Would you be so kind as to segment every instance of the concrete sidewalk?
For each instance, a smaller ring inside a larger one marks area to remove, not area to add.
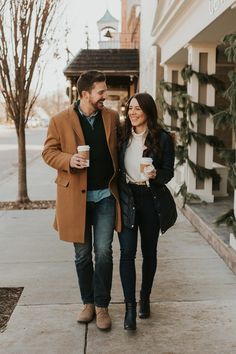
[[[59,241],[56,233],[51,227],[55,210],[28,210],[26,211],[0,211],[0,287],[24,287],[22,295],[12,315],[5,332],[0,334],[0,354],[80,354],[84,353],[89,354],[147,353],[152,354],[234,354],[236,350],[235,330],[236,326],[236,278],[222,260],[180,212],[175,226],[160,238],[158,253],[158,270],[151,298],[151,318],[146,320],[137,320],[137,331],[133,333],[123,330],[124,305],[118,270],[119,250],[117,235],[114,235],[114,271],[112,295],[110,310],[113,322],[112,330],[105,334],[96,328],[95,321],[87,325],[76,324],[76,316],[82,306],[79,293],[73,258],[73,248],[71,244]],[[29,195],[31,199],[55,199],[54,171],[45,165],[40,158],[30,164],[28,170]],[[13,176],[0,186],[0,200],[14,200],[16,196],[17,176]],[[139,290],[140,278],[141,256],[138,252],[136,263],[137,267],[137,299]]]

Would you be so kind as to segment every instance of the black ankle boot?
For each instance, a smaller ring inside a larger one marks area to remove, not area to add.
[[[136,330],[136,303],[127,303],[126,301],[126,309],[124,323],[124,329],[129,330]]]
[[[141,298],[139,302],[139,318],[144,319],[149,318],[150,316],[150,302],[149,298],[144,298],[146,299],[142,298],[144,299]]]

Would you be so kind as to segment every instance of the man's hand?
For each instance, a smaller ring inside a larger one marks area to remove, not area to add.
[[[75,154],[71,157],[70,162],[70,167],[75,168],[82,169],[86,167],[87,167],[87,160],[79,155],[80,154]]]

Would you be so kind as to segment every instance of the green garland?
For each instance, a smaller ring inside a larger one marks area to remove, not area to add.
[[[214,121],[216,130],[217,129],[228,129],[232,127],[233,119],[232,114],[230,114],[230,112],[226,110],[224,110],[217,113],[212,117]]]
[[[230,102],[228,110],[232,117],[231,118],[232,127],[234,134],[236,140],[236,70],[234,71],[230,71],[228,75],[231,83],[228,89],[226,90],[224,95]]]
[[[235,140],[236,142],[236,69],[229,72],[228,76],[231,83],[228,88],[223,95],[229,102],[228,108],[216,113],[213,117],[217,128],[224,128],[222,129],[231,128],[233,131]],[[219,156],[224,159],[225,164],[229,167],[228,179],[234,189],[236,189],[236,149],[223,149],[219,151]],[[236,33],[232,33],[225,36],[222,43],[226,46],[225,52],[228,62],[236,63]],[[225,224],[231,228],[236,237],[236,221],[233,208],[228,211],[228,212],[220,216],[216,221],[216,225]]]
[[[213,183],[219,183],[221,179],[221,178],[214,168],[213,169],[209,169],[202,166],[196,164],[188,158],[188,163],[191,169],[195,176],[197,176],[198,179],[204,181],[205,178],[211,178],[213,179]]]
[[[188,145],[194,140],[200,144],[208,144],[215,147],[220,157],[224,159],[225,163],[229,167],[228,179],[235,190],[236,186],[236,149],[226,149],[221,141],[216,137],[211,135],[207,136],[190,128],[194,126],[191,116],[195,114],[206,116],[212,115],[216,129],[233,129],[234,135],[236,141],[236,70],[230,71],[228,75],[231,84],[226,91],[223,82],[215,77],[215,75],[210,75],[194,71],[190,65],[186,65],[181,72],[182,77],[184,81],[184,85],[180,85],[171,83],[161,83],[162,89],[173,93],[172,98],[172,106],[164,102],[163,107],[172,118],[179,119],[180,125],[179,129],[174,128],[178,133],[182,144],[176,146],[176,150],[177,166],[182,165],[187,162],[196,177],[203,181],[206,178],[212,178],[213,182],[219,182],[220,178],[214,169],[207,169],[194,163],[188,158]],[[196,102],[192,102],[187,93],[186,84],[191,79],[192,75],[196,76],[201,84],[209,84],[213,86],[217,92],[225,91],[223,95],[229,102],[229,108],[221,110],[202,104]],[[236,63],[236,33],[232,33],[224,37],[223,42],[227,47],[225,53],[229,62]],[[233,230],[234,235],[236,235],[236,222],[233,208],[217,219],[216,224],[220,224],[224,223]],[[200,198],[193,194],[187,192],[187,187],[184,181],[176,195],[182,194],[183,199],[183,208],[186,203],[193,201]]]
[[[236,236],[236,220],[234,215],[234,211],[235,210],[231,209],[219,217],[217,219],[215,222],[216,225],[218,226],[222,224],[226,224],[227,226],[228,227],[232,229],[234,236]]]
[[[182,165],[187,161],[188,155],[188,150],[185,146],[177,145],[175,150],[175,154],[178,161],[176,165],[176,167]]]
[[[178,119],[178,112],[176,108],[172,105],[169,104],[165,102],[163,107],[165,111],[166,110],[170,116],[176,119]]]
[[[219,149],[218,152],[219,156],[223,159],[226,165],[229,169],[228,174],[228,179],[233,188],[236,189],[236,149]]]
[[[219,148],[217,149],[222,148],[225,146],[222,140],[221,140],[217,137],[213,135],[206,135],[202,133],[196,132],[192,130],[189,130],[189,138],[190,144],[192,141],[192,137],[197,143],[202,144],[207,144],[214,147]]]
[[[223,44],[224,44],[228,47],[225,50],[225,55],[227,56],[228,62],[231,62],[236,63],[236,33],[226,35],[223,39]]]
[[[198,72],[192,69],[191,65],[187,65],[182,69],[181,74],[184,80],[184,81],[189,82],[192,76],[192,75],[196,75],[196,76],[201,84],[205,84],[205,85],[209,84],[213,86],[217,92],[221,92],[226,89],[224,83],[213,74],[210,75],[208,74]]]
[[[172,92],[176,91],[185,92],[186,90],[186,89],[185,85],[181,85],[176,83],[169,82],[163,81],[165,80],[160,80],[159,84],[162,88],[168,92]]]
[[[213,178],[213,183],[215,182],[219,183],[220,178],[215,169],[208,169],[202,166],[199,166],[189,159],[188,154],[188,147],[191,143],[193,139],[201,144],[208,144],[215,147],[220,148],[224,146],[222,141],[220,141],[216,136],[210,136],[197,132],[193,131],[194,123],[191,118],[195,114],[209,116],[217,113],[217,109],[214,107],[192,101],[190,96],[187,93],[187,82],[193,74],[197,75],[199,81],[219,87],[222,87],[222,83],[212,75],[200,74],[200,75],[192,70],[191,66],[187,65],[181,72],[184,81],[184,85],[180,85],[169,82],[159,81],[159,89],[161,92],[160,101],[164,111],[167,111],[170,116],[179,120],[179,127],[171,128],[178,132],[181,144],[177,144],[175,149],[177,161],[176,167],[187,163],[198,180],[203,180],[206,178]],[[196,199],[193,194],[187,192],[186,184],[184,183],[180,188],[177,194],[181,194],[184,201],[184,206],[186,202],[190,202],[192,199]],[[164,90],[166,90],[173,93],[172,98],[172,104],[168,104],[164,99]]]
[[[187,192],[187,187],[185,181],[181,186],[179,190],[175,195],[177,198],[180,194],[181,195],[183,199],[183,203],[182,207],[184,208],[186,203],[190,203],[194,201],[200,201],[200,199],[198,195],[191,193]]]
[[[204,115],[211,115],[216,114],[218,110],[217,107],[213,106],[208,106],[208,105],[192,101],[192,112]]]

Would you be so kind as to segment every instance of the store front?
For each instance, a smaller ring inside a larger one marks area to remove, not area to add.
[[[236,28],[236,0],[195,0],[191,1],[177,0],[160,0],[157,6],[152,31],[153,45],[160,47],[160,59],[156,66],[164,69],[164,81],[182,84],[181,70],[187,65],[191,66],[192,70],[210,75],[214,74],[227,84],[227,72],[235,66],[228,63],[221,43],[225,35],[235,32]],[[181,166],[177,170],[173,186],[176,191],[185,182],[189,193],[196,194],[203,200],[207,202],[213,202],[216,196],[225,196],[232,192],[227,184],[227,169],[216,155],[214,147],[208,144],[200,144],[193,140],[188,148],[189,159],[207,169],[215,169],[222,179],[216,187],[213,182],[212,178],[205,178],[203,182],[199,180],[187,164]],[[193,101],[210,106],[216,106],[221,104],[221,98],[217,96],[214,87],[209,84],[200,84],[197,77],[193,74],[187,86],[187,93]],[[232,131],[223,132],[215,129],[211,116],[204,116],[204,122],[198,114],[190,116],[193,123],[192,130],[207,135],[215,135],[222,139],[227,147],[235,149],[235,143]],[[173,119],[165,113],[165,123],[173,126]],[[170,92],[165,94],[165,98],[171,105],[172,95]]]

